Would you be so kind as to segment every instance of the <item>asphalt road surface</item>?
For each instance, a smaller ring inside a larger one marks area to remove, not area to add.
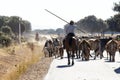
[[[120,80],[120,55],[117,51],[116,53],[115,62],[108,62],[110,61],[106,59],[106,52],[105,50],[103,54],[104,56],[103,60],[102,58],[101,60],[98,56],[95,61],[92,56],[89,61],[83,61],[80,59],[75,59],[75,64],[72,66],[68,66],[67,63],[67,59],[66,55],[67,56],[65,52],[64,54],[64,58],[62,59],[58,58],[53,60],[53,62],[52,62],[48,72],[44,79],[45,80]],[[92,52],[91,50],[91,55],[92,53],[94,57],[94,55],[93,50]]]

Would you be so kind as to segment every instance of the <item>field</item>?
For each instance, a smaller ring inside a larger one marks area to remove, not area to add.
[[[35,41],[34,38],[35,36],[31,37],[29,37],[28,41],[26,43],[22,43],[20,46],[20,44],[16,45],[13,45],[7,48],[0,48],[0,80],[16,80],[20,75],[24,73],[29,66],[39,61],[43,56],[43,51],[42,51],[44,43],[44,39],[43,41],[38,41],[40,42]]]

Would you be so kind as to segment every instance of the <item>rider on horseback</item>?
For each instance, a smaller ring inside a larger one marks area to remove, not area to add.
[[[74,31],[75,28],[74,21],[71,20],[69,24],[65,26],[66,37],[65,38],[73,38],[71,37],[75,36]],[[65,39],[63,41],[63,47],[65,50]],[[71,40],[70,41],[71,43]]]

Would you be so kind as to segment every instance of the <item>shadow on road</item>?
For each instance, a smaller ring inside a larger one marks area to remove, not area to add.
[[[114,70],[117,74],[120,74],[120,67]]]
[[[57,68],[64,68],[71,67],[71,65],[58,65]]]
[[[113,62],[114,64],[114,61],[110,61],[110,60],[106,58],[105,60],[104,58],[104,62],[107,62],[110,63],[108,62],[112,63]]]

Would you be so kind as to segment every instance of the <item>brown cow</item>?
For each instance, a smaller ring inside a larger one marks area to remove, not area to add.
[[[46,40],[45,44],[43,48],[43,50],[47,50],[49,54],[49,57],[52,57],[53,53],[53,42],[50,40]],[[44,52],[46,53],[46,51]],[[46,54],[44,55],[46,56]]]
[[[82,60],[89,60],[90,52],[91,47],[88,41],[87,40],[83,40],[80,44],[80,47],[82,51]]]
[[[101,40],[98,39],[94,40],[93,48],[95,55],[94,59],[96,59],[96,56],[100,55],[100,41]]]
[[[61,57],[61,60],[63,58],[63,54],[64,52],[61,41],[57,38],[52,38],[53,42],[53,45],[55,58],[60,57]]]
[[[110,59],[109,60],[113,62],[115,61],[115,54],[118,48],[118,44],[116,40],[113,39],[108,42],[107,43],[105,46],[106,51],[109,53],[110,57]]]

